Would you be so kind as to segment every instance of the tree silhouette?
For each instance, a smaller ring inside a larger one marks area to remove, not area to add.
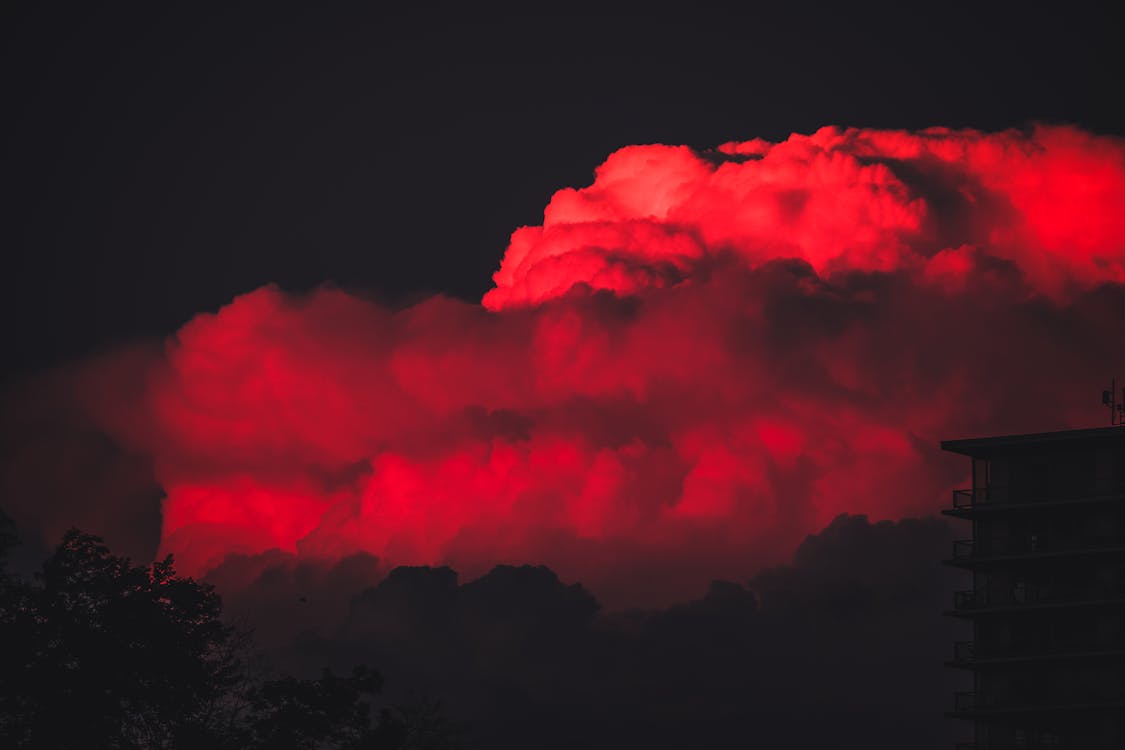
[[[265,682],[254,696],[250,723],[251,744],[264,750],[312,750],[328,744],[343,748],[375,747],[376,740],[369,713],[369,706],[362,699],[364,695],[376,695],[383,683],[378,674],[360,666],[348,677],[338,677],[327,669],[318,680],[301,680],[290,677]]]
[[[317,679],[262,679],[249,665],[249,635],[221,621],[222,601],[212,586],[177,576],[170,556],[149,566],[135,566],[126,558],[114,556],[99,538],[71,529],[31,583],[8,575],[4,561],[16,539],[11,520],[0,512],[0,714],[0,746],[22,748],[209,748],[384,750],[451,746],[448,730],[421,743],[409,722],[410,712],[383,710],[374,722],[370,702],[383,684],[378,673],[360,666],[350,676],[338,676],[327,670]]]
[[[5,737],[18,746],[73,747],[162,747],[174,745],[181,736],[198,735],[209,706],[234,683],[238,663],[227,647],[235,632],[221,621],[221,600],[211,587],[176,576],[170,557],[146,567],[132,565],[128,559],[114,556],[98,538],[71,529],[44,564],[34,583],[12,583],[6,600],[5,641],[14,658],[4,682],[3,696]]]

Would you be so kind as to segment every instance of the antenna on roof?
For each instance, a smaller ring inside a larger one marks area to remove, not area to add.
[[[1111,379],[1111,389],[1102,391],[1102,404],[1110,409],[1111,426],[1125,426],[1125,387],[1122,388],[1119,401],[1117,392],[1116,379],[1115,377]]]

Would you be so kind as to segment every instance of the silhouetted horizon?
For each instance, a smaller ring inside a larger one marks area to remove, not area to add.
[[[954,739],[956,728],[941,715],[955,678],[943,665],[954,625],[937,614],[952,595],[952,577],[936,563],[953,539],[948,524],[937,519],[871,523],[865,518],[842,515],[820,534],[809,537],[789,565],[771,569],[744,583],[717,581],[697,599],[660,609],[606,612],[579,583],[566,584],[544,566],[498,566],[480,578],[462,583],[450,568],[399,567],[372,584],[361,585],[362,560],[343,561],[317,571],[309,562],[267,567],[223,595],[225,616],[254,630],[257,648],[274,668],[313,680],[325,666],[346,675],[358,664],[373,665],[384,677],[384,699],[392,704],[427,698],[439,701],[451,720],[464,728],[464,747],[617,747],[741,746],[738,737],[751,726],[760,742],[812,748],[839,736],[863,736],[870,746],[891,748],[924,735],[940,748]],[[853,685],[860,672],[873,693],[858,696]],[[818,722],[799,721],[800,715],[821,717]]]

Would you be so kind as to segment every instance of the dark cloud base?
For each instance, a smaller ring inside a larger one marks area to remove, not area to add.
[[[478,579],[462,583],[450,568],[400,567],[360,591],[361,580],[380,578],[377,562],[364,554],[322,569],[289,560],[250,558],[229,561],[214,576],[231,587],[227,611],[249,613],[276,665],[311,674],[325,664],[344,670],[359,661],[375,665],[386,675],[390,701],[424,694],[442,701],[449,714],[465,724],[470,748],[695,748],[948,747],[961,727],[942,717],[960,675],[944,667],[957,624],[940,615],[957,580],[939,561],[947,552],[952,530],[943,521],[914,519],[873,523],[864,517],[843,515],[799,546],[790,564],[769,568],[744,583],[715,581],[701,598],[659,610],[605,611],[581,584],[566,584],[544,566],[500,566]]]

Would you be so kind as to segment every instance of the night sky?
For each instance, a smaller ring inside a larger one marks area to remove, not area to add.
[[[940,616],[959,583],[939,566],[955,531],[937,516],[968,467],[937,449],[946,438],[1102,425],[1098,394],[1125,362],[1125,117],[1118,90],[1125,57],[1108,5],[1069,3],[1051,14],[1024,4],[754,8],[743,13],[494,15],[430,6],[408,11],[239,5],[205,13],[161,8],[6,6],[3,12],[5,252],[0,502],[24,535],[24,565],[76,524],[141,562],[172,552],[181,571],[213,583],[278,664],[300,672],[365,662],[384,670],[393,691],[427,690],[474,727],[470,747],[746,747],[812,747],[855,736],[871,747],[946,747],[957,728],[941,716],[957,678],[943,667],[955,627]]]

